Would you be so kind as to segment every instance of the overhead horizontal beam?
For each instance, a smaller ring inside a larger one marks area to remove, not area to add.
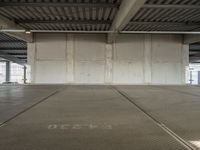
[[[119,31],[122,31],[124,28],[141,8],[144,4],[145,4],[146,0],[123,0],[120,6],[119,10],[115,16],[115,17],[110,28],[111,31],[114,31],[114,33],[108,34],[108,43],[112,43],[114,42]]]
[[[5,59],[9,60],[13,62],[21,65],[25,65],[25,61],[22,60],[18,58],[13,56],[1,51],[0,53],[0,57],[4,58]]]
[[[199,57],[200,59],[200,53],[196,53],[198,54],[191,54],[188,56],[193,57]]]
[[[190,56],[189,61],[195,63],[196,62],[200,62],[200,57],[191,57]]]
[[[16,23],[8,19],[3,16],[0,15],[0,29],[10,29],[8,28],[13,29],[21,30],[24,28],[19,27]],[[32,42],[32,36],[30,35],[24,34],[26,33],[11,32],[2,32],[8,35],[27,42]]]
[[[170,4],[169,5],[163,4],[146,4],[142,7],[145,8],[156,8],[160,9],[158,8],[162,9],[166,8],[167,9],[200,9],[200,5],[182,5],[176,4],[178,5]]]
[[[200,45],[190,45],[190,49],[193,50],[199,50],[200,52]]]
[[[190,34],[192,35],[185,35],[184,38],[184,42],[185,44],[189,44],[193,43],[200,42],[200,35],[194,35]]]
[[[11,55],[13,56],[21,59],[22,57],[22,59],[26,59],[28,58],[24,55]],[[9,55],[10,55],[10,54],[9,53]]]
[[[133,21],[128,24],[130,25],[156,25],[171,26],[199,26],[200,28],[200,23],[191,23],[193,22],[189,23],[191,22],[185,23],[171,22],[137,22]]]
[[[18,54],[23,53],[27,53],[27,50],[10,50],[6,49],[8,50],[2,49],[1,48],[0,52],[13,53],[20,53]]]
[[[0,40],[0,44],[5,43],[19,43],[26,44],[24,41],[16,40]]]
[[[17,20],[16,22],[19,24],[44,24],[42,23],[47,24],[111,24],[112,22],[113,21],[101,20],[82,20],[84,21],[78,20]]]
[[[174,34],[181,35],[179,34],[188,35],[195,35],[199,36],[200,34],[200,32],[196,32],[186,31],[121,31],[118,33],[127,34]]]
[[[111,8],[117,8],[121,5],[118,3],[77,3],[79,2],[75,3],[73,3],[67,2],[69,3],[63,2],[0,2],[0,7],[9,7],[14,6],[14,7],[18,6],[35,7],[86,7],[86,8],[90,7]]]
[[[7,52],[8,54],[13,55],[26,56],[27,56],[27,53],[11,53]]]
[[[27,50],[27,48],[16,48],[10,47],[12,48],[0,48],[0,52],[2,50],[16,50],[20,51],[23,50]]]

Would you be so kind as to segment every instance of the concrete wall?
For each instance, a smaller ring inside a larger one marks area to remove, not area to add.
[[[114,44],[106,44],[106,35],[84,34],[41,34],[36,34],[34,38],[35,43],[28,43],[28,62],[31,67],[31,75],[33,83],[60,83],[95,84],[185,84],[185,68],[188,64],[189,46],[183,44],[183,37],[178,35],[148,35],[142,34],[138,35],[128,34],[119,36]]]

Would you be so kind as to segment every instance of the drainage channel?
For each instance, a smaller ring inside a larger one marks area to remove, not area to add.
[[[16,118],[22,114],[26,112],[37,105],[43,102],[52,96],[53,96],[60,92],[60,90],[57,90],[53,92],[47,96],[41,99],[37,102],[30,106],[18,113],[13,116],[5,121],[0,123],[0,128],[7,124],[8,122]]]
[[[141,111],[144,115],[151,119],[154,123],[162,129],[168,134],[172,137],[178,142],[182,145],[189,150],[198,150],[194,147],[189,143],[183,139],[171,130],[165,125],[158,120],[142,108],[137,104],[135,103],[133,98],[129,97],[128,94],[122,91],[121,91],[115,87],[114,86],[110,86],[113,91],[121,95],[122,96],[131,103],[136,106],[137,109]]]

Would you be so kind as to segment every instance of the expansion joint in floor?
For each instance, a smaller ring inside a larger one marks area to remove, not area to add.
[[[170,129],[164,124],[158,120],[153,116],[150,114],[135,102],[133,98],[131,98],[128,94],[123,91],[120,90],[114,86],[109,86],[111,89],[123,97],[131,103],[140,111],[146,116],[149,118],[158,126],[168,134],[172,137],[178,142],[182,145],[189,150],[196,150],[196,148],[195,148],[189,143],[183,139],[178,135]]]

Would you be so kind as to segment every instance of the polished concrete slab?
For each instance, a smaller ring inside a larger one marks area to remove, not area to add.
[[[149,114],[156,118],[159,121],[165,125],[182,138],[186,141],[191,144],[198,149],[200,148],[200,118],[199,120],[200,114],[200,87],[190,86],[118,86],[117,88],[121,91],[125,92],[131,99],[135,103]]]
[[[62,150],[66,149],[73,150],[183,150],[187,148],[161,128],[156,122],[146,115],[139,109],[113,88],[109,86],[80,86],[67,86],[64,88],[60,88],[57,93],[51,96],[12,119],[7,122],[0,127],[0,149],[7,150]],[[26,92],[38,89],[36,85],[34,89],[26,90],[26,87],[22,88],[22,94],[24,89]],[[25,102],[27,97],[18,97]],[[39,90],[43,90],[41,86]],[[52,91],[51,87],[48,91]],[[36,96],[33,93],[32,96]]]

